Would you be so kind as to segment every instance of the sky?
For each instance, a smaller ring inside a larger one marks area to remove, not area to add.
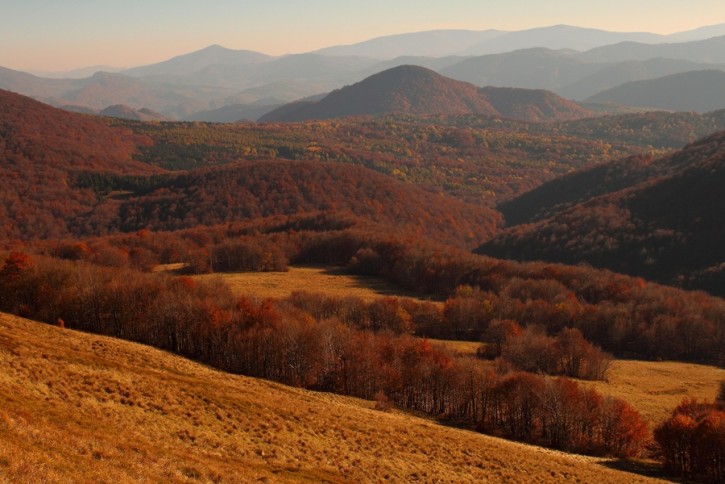
[[[130,67],[158,62],[215,44],[234,49],[248,49],[275,55],[312,51],[327,46],[355,43],[384,35],[437,29],[502,30],[518,30],[562,24],[616,31],[643,31],[667,34],[725,22],[725,1],[719,0],[306,0],[0,0],[0,66],[23,71],[61,71],[90,66]]]

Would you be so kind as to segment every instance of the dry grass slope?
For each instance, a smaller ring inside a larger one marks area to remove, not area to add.
[[[0,313],[0,482],[124,482],[145,480],[171,482],[206,481],[224,482],[275,481],[375,482],[384,480],[457,482],[476,481],[564,482],[646,482],[643,477],[610,469],[596,459],[571,456],[438,425],[434,422],[394,412],[384,413],[373,410],[370,402],[289,388],[277,384],[226,374],[148,347],[44,325]]]
[[[685,398],[695,398],[699,400],[713,401],[717,393],[720,381],[725,380],[725,369],[709,366],[678,362],[662,362],[618,360],[613,362],[607,374],[607,381],[591,383],[602,393],[626,400],[638,410],[653,428],[667,418],[675,407]]]

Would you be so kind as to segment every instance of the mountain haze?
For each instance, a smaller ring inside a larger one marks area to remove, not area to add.
[[[684,72],[656,79],[628,83],[599,93],[587,99],[588,102],[608,102],[632,106],[678,111],[687,111],[706,112],[725,108],[725,72],[718,70],[705,70]]]
[[[566,25],[553,26],[506,33],[472,46],[458,53],[462,55],[478,55],[502,53],[522,49],[537,47],[552,49],[568,49],[583,51],[602,46],[625,41],[645,42],[650,43],[661,42],[666,39],[661,35],[643,32],[632,32],[626,33],[612,32],[596,29],[578,27]]]
[[[198,51],[178,56],[163,62],[134,68],[123,71],[125,75],[135,77],[166,76],[181,76],[188,75],[213,65],[247,65],[259,63],[271,60],[272,56],[248,50],[236,50],[228,49],[218,45],[213,45]]]
[[[627,60],[646,60],[656,58],[680,59],[695,62],[718,63],[725,63],[725,35],[708,39],[681,43],[648,44],[636,42],[624,42],[589,50],[582,55],[584,59],[594,62],[619,62]]]
[[[556,90],[558,94],[570,99],[581,100],[588,98],[606,90],[611,89],[629,82],[654,79],[684,72],[712,69],[716,66],[712,64],[691,62],[686,60],[657,58],[643,61],[627,61],[604,66],[594,73],[584,78]],[[725,68],[725,64],[718,67]]]
[[[515,87],[533,89],[544,89],[555,90],[597,72],[603,66],[596,64],[579,60],[574,52],[568,51],[556,51],[544,48],[521,49],[510,53],[486,55],[465,59],[458,63],[442,69],[441,74],[458,80],[472,83],[479,86],[493,85],[503,87]]]
[[[504,31],[494,30],[477,31],[463,30],[434,30],[429,31],[392,35],[379,37],[355,44],[327,47],[314,52],[318,54],[336,56],[345,56],[354,55],[382,59],[391,59],[402,56],[442,57],[459,53],[469,47],[504,34]]]
[[[651,79],[687,71],[724,68],[725,64],[725,37],[707,38],[725,32],[725,23],[671,35],[613,32],[562,25],[513,32],[495,31],[439,30],[383,36],[347,46],[335,46],[312,52],[276,57],[248,50],[234,50],[215,45],[154,64],[127,69],[119,72],[105,72],[97,67],[68,71],[69,78],[58,78],[62,73],[50,74],[45,78],[0,67],[0,88],[17,92],[56,106],[68,105],[98,111],[112,105],[125,105],[136,110],[146,107],[171,119],[209,119],[209,112],[232,105],[275,106],[342,88],[388,69],[405,65],[419,65],[436,71],[445,76],[477,85],[550,90],[564,97],[580,100],[628,82]],[[213,120],[230,119],[224,114],[211,114]]]

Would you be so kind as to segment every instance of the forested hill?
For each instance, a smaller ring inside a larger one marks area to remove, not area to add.
[[[286,105],[260,118],[259,122],[288,121],[302,121],[312,119],[326,119],[360,115],[376,116],[393,113],[425,115],[448,114],[481,114],[510,117],[533,121],[575,119],[591,116],[590,112],[575,103],[548,92],[519,89],[487,88],[481,89],[469,83],[453,80],[423,67],[407,65],[397,67],[378,73],[350,86],[334,91],[320,101],[314,102],[300,102]]]
[[[722,188],[725,184],[725,132],[720,132],[690,145],[673,155],[653,160],[636,158],[597,168],[547,184],[521,198],[548,208],[548,216],[538,222],[512,227],[478,250],[485,254],[523,259],[542,259],[572,263],[585,261],[597,266],[673,284],[706,289],[718,295],[725,295],[725,250],[722,242],[725,238],[722,216],[725,211],[725,200],[722,196]],[[515,214],[515,208],[527,205],[523,203],[507,205],[510,213]],[[569,191],[571,200],[560,195]],[[514,220],[525,220],[526,216],[515,216]]]
[[[192,171],[159,180],[153,187],[119,199],[108,198],[92,212],[80,218],[74,228],[77,233],[96,233],[104,231],[133,231],[145,228],[157,230],[171,230],[279,215],[289,215],[321,211],[350,213],[378,223],[396,226],[418,236],[425,236],[457,245],[473,247],[479,240],[486,240],[494,235],[501,220],[500,214],[492,209],[463,202],[447,195],[434,193],[359,166],[307,161],[263,161],[248,162]]]
[[[160,173],[165,170],[135,160],[134,155],[139,147],[152,143],[146,135],[135,134],[129,129],[111,127],[100,118],[62,111],[7,91],[0,91],[0,238],[50,237],[67,235],[67,221],[95,205],[96,197],[92,190],[75,187],[77,173],[91,171],[144,177]]]

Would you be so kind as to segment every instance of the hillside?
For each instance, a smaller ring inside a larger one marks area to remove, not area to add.
[[[302,121],[312,119],[326,119],[360,115],[379,116],[385,114],[440,115],[471,114],[498,115],[533,121],[580,118],[591,114],[576,104],[560,98],[552,93],[534,92],[488,88],[481,90],[471,84],[447,78],[425,68],[417,66],[399,66],[371,76],[356,84],[334,91],[320,101],[299,103],[284,106],[260,118],[259,122],[292,121]]]
[[[159,180],[151,189],[144,187],[120,199],[108,198],[89,214],[77,221],[75,227],[79,234],[97,231],[133,231],[145,228],[156,230],[175,230],[203,224],[210,225],[276,215],[289,215],[321,211],[351,213],[375,222],[404,228],[412,233],[467,246],[492,237],[501,218],[494,210],[462,202],[449,196],[433,193],[362,167],[332,163],[292,161],[266,161],[233,164],[218,168],[195,170]]]
[[[535,90],[495,87],[484,87],[480,91],[489,101],[501,116],[508,118],[517,119],[535,122],[557,120],[572,120],[585,118],[591,116],[591,112],[574,102],[568,101],[549,91],[539,89]]]
[[[635,158],[592,169],[561,180],[556,180],[523,197],[520,203],[513,202],[504,209],[513,223],[537,217],[524,207],[531,204],[542,205],[543,219],[533,223],[512,227],[479,249],[483,254],[524,259],[541,259],[571,263],[585,261],[597,266],[673,284],[706,289],[718,295],[725,295],[725,282],[722,215],[725,211],[725,200],[719,194],[725,179],[725,133],[720,132],[695,143],[670,156],[654,160]]]
[[[588,98],[586,102],[608,102],[631,106],[678,111],[687,111],[706,112],[725,108],[725,100],[723,96],[725,89],[725,72],[720,70],[701,70],[675,74],[656,79],[631,82],[606,90]]]
[[[0,375],[0,471],[12,481],[117,481],[140,480],[163,481],[265,479],[280,481],[442,480],[471,481],[533,479],[544,483],[572,479],[590,482],[646,482],[651,481],[635,474],[613,470],[596,459],[567,455],[442,426],[430,421],[402,414],[375,411],[371,402],[300,390],[258,380],[226,374],[149,347],[52,327],[0,314],[0,360],[5,370]]]
[[[150,143],[146,136],[134,134],[126,128],[110,128],[102,119],[63,111],[6,91],[0,91],[0,186],[0,239],[61,236],[67,234],[67,222],[96,204],[96,197],[92,190],[75,186],[78,173],[91,171],[127,175],[145,176],[163,172],[157,168],[134,160],[133,156],[139,146]]]

